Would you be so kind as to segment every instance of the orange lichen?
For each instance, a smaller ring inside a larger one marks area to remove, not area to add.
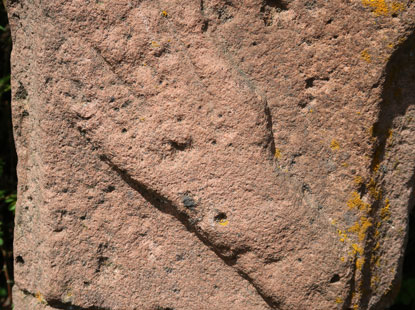
[[[371,178],[368,185],[369,192],[372,198],[376,200],[380,200],[382,197],[382,191],[376,183],[374,179],[372,178]]]
[[[363,178],[360,176],[356,176],[353,181],[356,186],[361,186],[364,182]]]
[[[282,154],[281,155],[281,150],[277,148],[275,150],[274,156],[275,160],[276,158],[277,160],[281,158]]]
[[[338,142],[334,139],[331,141],[330,147],[332,150],[336,150],[340,149],[340,146]]]
[[[361,257],[357,259],[356,262],[356,268],[359,270],[361,270],[363,265],[365,261],[366,260],[362,257]]]
[[[405,8],[404,4],[402,2],[393,0],[389,1],[385,0],[362,0],[363,5],[372,9],[375,16],[388,16],[396,14],[399,12],[402,12]]]
[[[390,217],[390,204],[389,199],[385,199],[385,205],[380,211],[380,215],[383,221],[384,220],[388,220]]]
[[[369,204],[362,201],[359,194],[355,191],[353,192],[352,193],[352,197],[348,200],[347,205],[349,208],[350,209],[357,209],[364,212],[369,212],[371,208]]]
[[[35,295],[35,297],[39,302],[43,304],[47,304],[47,302],[44,298],[42,294],[39,292],[38,291]]]
[[[363,248],[358,245],[359,244],[354,243],[353,245],[352,243],[352,250],[353,248],[352,252],[354,256],[355,255],[358,254],[363,255]]]
[[[367,50],[366,49],[362,51],[361,54],[362,59],[369,63],[371,63],[371,56]]]
[[[362,216],[360,220],[361,222],[360,229],[358,233],[359,241],[363,241],[365,239],[368,228],[372,226],[372,224],[371,220],[366,217],[364,217]]]
[[[357,234],[360,242],[364,240],[366,237],[366,233],[368,229],[368,228],[372,226],[372,224],[371,220],[364,216],[363,215],[360,219],[360,222],[356,222],[353,226],[348,229],[349,232],[352,232]]]
[[[168,17],[168,14],[164,9],[161,13],[162,16],[164,17]]]

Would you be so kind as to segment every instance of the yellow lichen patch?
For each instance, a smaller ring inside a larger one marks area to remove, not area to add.
[[[343,301],[341,297],[337,297],[335,302],[338,304],[344,303],[343,302]]]
[[[359,222],[355,222],[355,224],[347,230],[350,232],[357,233],[358,233],[359,229],[360,231],[360,226]]]
[[[357,259],[356,262],[356,268],[359,270],[361,270],[363,265],[365,261],[366,260],[362,257],[361,257]]]
[[[390,204],[389,199],[386,199],[385,202],[385,206],[381,209],[380,214],[380,215],[383,220],[388,220],[390,217]]]
[[[35,295],[35,297],[39,302],[43,304],[47,304],[47,302],[44,298],[42,294],[39,292],[38,291]]]
[[[360,176],[356,176],[353,181],[356,186],[361,186],[364,182],[363,178]]]
[[[229,220],[225,219],[222,219],[218,221],[218,224],[222,226],[227,226],[229,224]]]
[[[370,206],[369,204],[362,201],[359,194],[355,191],[353,192],[352,193],[352,197],[348,200],[347,205],[349,208],[350,209],[357,209],[364,212],[369,212],[370,210]]]
[[[151,43],[152,47],[160,47],[160,44],[155,41],[152,41]]]
[[[349,164],[345,162],[340,165],[346,168],[350,165]]]
[[[360,220],[361,222],[360,229],[358,233],[358,235],[359,241],[363,241],[365,239],[368,228],[372,226],[372,224],[371,220],[366,217],[364,217],[362,216]]]
[[[337,232],[338,230],[338,234],[340,238],[341,243],[342,242],[346,242],[344,241],[348,239],[348,238],[347,234],[341,230],[338,229]]]
[[[349,232],[357,233],[359,241],[361,242],[362,241],[366,238],[366,233],[369,227],[372,226],[371,220],[364,216],[363,215],[360,219],[360,222],[356,222],[353,226],[348,229]]]
[[[374,126],[370,126],[372,127],[369,127],[368,131],[370,136],[373,137],[374,135]]]
[[[282,154],[281,155],[281,150],[277,148],[276,149],[274,154],[274,158],[278,160],[279,159],[281,158]]]
[[[161,13],[162,16],[164,17],[168,17],[168,14],[164,9]]]
[[[353,251],[352,250],[353,255],[356,255],[357,253],[361,255],[363,255],[363,248],[358,245],[359,244],[354,243],[353,245],[352,243],[352,247]]]
[[[376,284],[379,283],[379,277],[377,276],[372,276],[371,279],[371,286],[372,288],[376,287]]]
[[[353,310],[358,310],[359,308],[360,307],[356,304],[353,305]]]
[[[361,58],[365,61],[369,63],[371,63],[371,56],[367,50],[366,49],[362,51],[361,54]]]
[[[340,257],[340,259],[343,263],[345,261],[345,257]]]
[[[380,189],[379,188],[373,178],[371,178],[367,187],[368,187],[371,197],[375,199],[376,200],[380,200],[382,197],[382,190]]]
[[[340,147],[339,143],[334,139],[331,141],[330,148],[335,151],[336,150],[340,149]]]
[[[385,0],[362,0],[363,5],[372,9],[375,16],[388,16],[396,14],[402,11],[406,8],[402,2],[393,0],[389,1]]]
[[[389,140],[393,139],[393,135],[394,131],[391,129],[389,129],[388,132],[387,140],[389,141]]]

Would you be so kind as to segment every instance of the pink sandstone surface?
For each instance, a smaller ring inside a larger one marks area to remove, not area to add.
[[[15,236],[15,310],[90,309],[105,310],[282,309],[385,309],[393,300],[399,287],[409,214],[414,204],[415,162],[415,1],[377,0],[191,0],[187,1],[169,0],[7,0],[13,39],[12,70],[14,132],[17,146],[19,183]]]

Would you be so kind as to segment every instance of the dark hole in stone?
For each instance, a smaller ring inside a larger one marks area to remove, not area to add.
[[[335,276],[334,274],[330,280],[330,283],[335,283],[339,281],[340,281],[340,276],[337,274],[335,274]]]
[[[266,8],[276,8],[277,10],[278,11],[285,10],[289,9],[287,8],[287,4],[283,1],[279,0],[264,0],[261,8],[261,12],[265,12]]]
[[[169,267],[164,267],[165,272],[169,274],[173,272],[173,268]]]
[[[110,102],[114,102],[115,100],[114,96],[113,98],[112,96],[109,101]]]
[[[111,185],[107,187],[104,189],[104,192],[108,193],[114,191],[115,189],[115,187]]]
[[[84,215],[80,217],[81,220],[85,220],[86,218],[86,216]]]
[[[216,140],[212,140],[211,143],[212,145],[216,145],[217,141],[216,143]]]
[[[299,107],[301,108],[305,108],[307,106],[308,102],[305,100],[301,100],[298,104]]]
[[[252,42],[252,46],[257,46],[257,42],[253,41],[255,42]]]
[[[315,78],[313,77],[306,79],[306,88],[314,87],[313,86]]]
[[[209,25],[208,20],[204,20],[202,24],[201,30],[203,31],[201,32],[206,32],[208,29]]]
[[[126,127],[125,129],[124,127],[121,131],[122,133],[126,133],[127,131]]]
[[[226,213],[222,212],[218,213],[214,218],[214,220],[217,222],[219,222],[227,219],[227,217]]]
[[[304,182],[302,186],[302,190],[303,194],[305,192],[311,193],[311,189],[309,185],[305,183]]]
[[[17,90],[15,95],[16,99],[26,99],[28,95],[28,93],[23,85],[19,82],[19,86]]]
[[[173,148],[179,151],[183,151],[187,148],[191,146],[191,141],[179,142],[170,140],[169,143],[172,147]]]
[[[25,262],[22,256],[21,257],[20,255],[16,257],[16,263],[19,264],[24,264]]]
[[[132,101],[128,100],[124,102],[121,106],[123,108],[127,107],[131,102]]]
[[[327,24],[331,24],[333,20],[333,18],[331,18],[325,23]]]

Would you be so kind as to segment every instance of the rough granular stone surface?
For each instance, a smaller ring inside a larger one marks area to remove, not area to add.
[[[415,135],[415,2],[407,0],[285,0],[157,0],[8,0],[8,10],[14,43],[12,58],[13,122],[19,162],[18,169],[19,184],[15,236],[15,310],[88,309],[108,310],[279,309],[386,309],[398,291],[408,228],[408,215],[414,203]]]

